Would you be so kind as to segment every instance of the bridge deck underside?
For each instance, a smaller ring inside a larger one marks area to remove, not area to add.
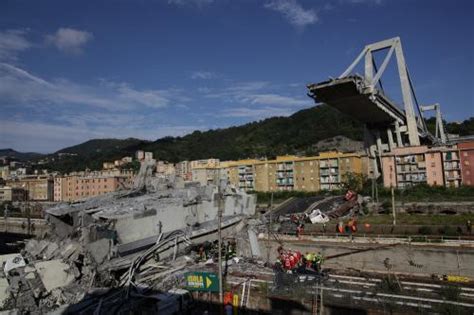
[[[373,125],[386,126],[392,123],[396,120],[405,121],[405,116],[403,112],[383,95],[377,92],[371,97],[372,93],[364,93],[363,78],[356,76],[352,76],[311,85],[309,86],[310,94],[316,101],[325,103],[358,120],[369,125]]]

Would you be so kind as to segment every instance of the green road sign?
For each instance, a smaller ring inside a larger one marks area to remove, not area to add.
[[[219,292],[219,280],[217,274],[208,272],[190,272],[185,274],[186,286],[188,290],[200,291],[211,292]]]

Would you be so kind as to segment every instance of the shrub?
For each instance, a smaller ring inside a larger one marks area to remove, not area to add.
[[[428,235],[432,234],[432,230],[431,227],[427,226],[421,226],[418,230],[418,234],[427,235]]]

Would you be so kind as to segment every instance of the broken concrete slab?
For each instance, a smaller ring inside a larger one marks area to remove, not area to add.
[[[35,263],[35,267],[43,284],[45,288],[48,292],[56,288],[60,288],[68,285],[72,283],[75,279],[73,274],[68,272],[70,267],[65,263],[58,259],[59,260],[43,261]]]
[[[79,243],[73,242],[69,242],[62,248],[61,255],[64,259],[68,259],[73,261],[77,260],[78,256],[79,255],[81,250],[81,246]]]
[[[0,309],[4,307],[5,303],[10,296],[10,294],[8,288],[9,285],[7,279],[5,278],[0,278]]]
[[[87,244],[86,247],[96,263],[98,264],[102,264],[109,255],[110,254],[111,246],[111,240],[104,238],[97,241]]]

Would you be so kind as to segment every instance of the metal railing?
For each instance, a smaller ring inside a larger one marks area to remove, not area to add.
[[[471,243],[474,245],[474,235],[470,236],[464,235],[455,236],[435,235],[422,235],[412,234],[408,235],[404,234],[389,234],[367,233],[358,233],[358,232],[350,234],[309,232],[304,232],[299,235],[302,237],[316,237],[336,239],[343,239],[352,240],[359,239],[386,240],[390,239],[403,240],[410,242],[414,242],[437,243],[464,242]],[[295,237],[297,233],[280,232],[282,233],[277,233],[278,235],[285,236]]]

